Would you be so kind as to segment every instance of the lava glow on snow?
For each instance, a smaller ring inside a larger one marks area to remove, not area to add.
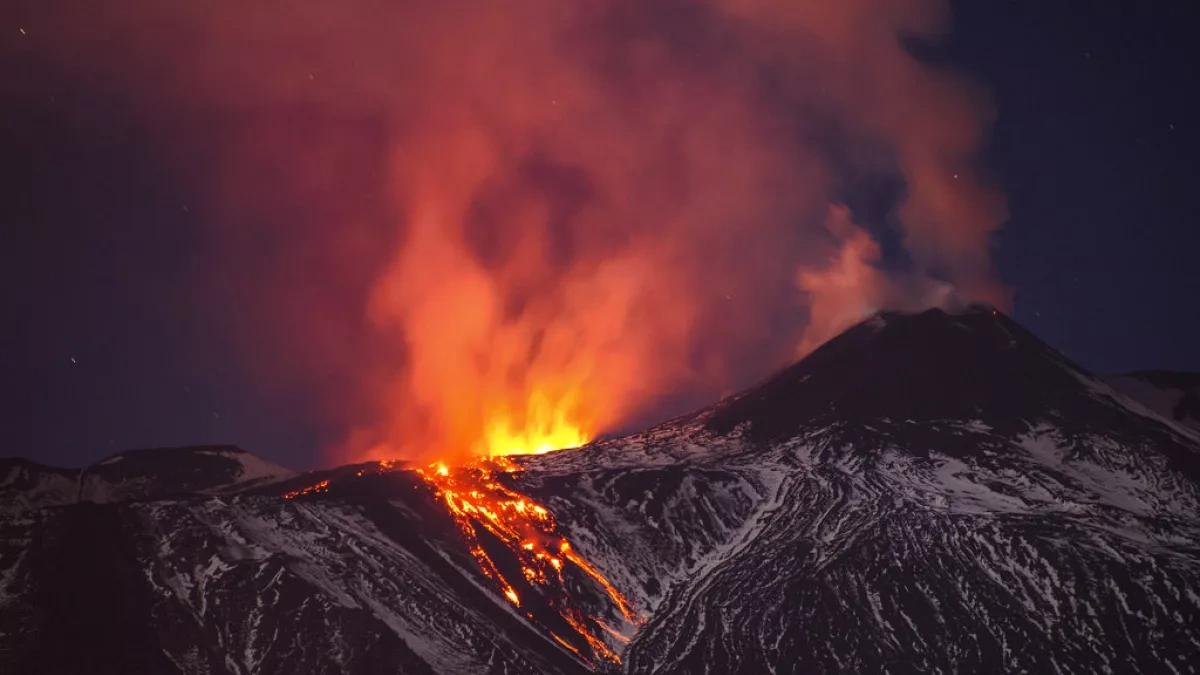
[[[553,516],[545,507],[501,482],[499,475],[517,471],[516,465],[504,456],[496,456],[456,468],[435,464],[416,472],[431,486],[454,519],[469,550],[485,576],[492,580],[506,599],[533,620],[535,615],[523,604],[521,596],[482,545],[480,535],[486,532],[507,547],[519,560],[524,581],[530,587],[553,591],[565,589],[565,572],[570,567],[581,572],[597,584],[618,608],[627,623],[637,625],[640,620],[629,601],[608,579],[577,553],[559,530]],[[605,661],[620,662],[602,636],[603,631],[621,642],[626,640],[622,633],[590,613],[567,593],[545,593],[544,601],[589,648],[592,654]],[[557,642],[587,662],[591,660],[573,642],[547,628]],[[543,447],[539,444],[531,447],[544,452]]]
[[[499,593],[527,618],[541,625],[555,641],[592,666],[595,659],[619,664],[620,658],[603,636],[607,634],[619,642],[627,642],[629,637],[583,606],[571,593],[566,592],[568,577],[574,569],[588,579],[611,600],[629,626],[638,626],[642,621],[628,599],[606,577],[576,551],[559,529],[555,518],[546,507],[520,492],[500,477],[520,470],[508,456],[516,454],[536,454],[580,445],[588,440],[573,428],[547,435],[510,433],[506,425],[495,425],[486,443],[498,453],[455,467],[438,462],[416,471],[453,518],[467,548],[484,576],[493,582]],[[480,540],[484,536],[505,546],[520,564],[520,582],[507,576]],[[283,494],[285,500],[329,491],[329,479]],[[547,607],[574,635],[561,635],[544,621],[545,613],[535,614],[534,604],[539,612]],[[357,476],[398,470],[397,462],[381,461],[374,468],[357,471]],[[513,581],[536,591],[539,597],[535,604],[523,599]],[[517,449],[524,447],[532,449],[524,453]]]

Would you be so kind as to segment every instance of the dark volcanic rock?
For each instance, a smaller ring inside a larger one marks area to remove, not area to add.
[[[1002,432],[1022,432],[1035,420],[1053,420],[1067,426],[1100,428],[1108,431],[1125,426],[1126,420],[1106,415],[1106,403],[1091,396],[1095,386],[1084,369],[1072,363],[1004,315],[984,306],[977,306],[957,315],[936,308],[915,314],[883,313],[846,331],[759,386],[717,407],[709,426],[722,434],[743,423],[749,423],[753,438],[768,441],[790,438],[804,428],[834,422],[854,424],[886,419],[924,423],[950,419],[985,419]],[[1129,431],[1140,434],[1142,424]]]
[[[100,505],[89,503],[25,513],[4,523],[5,540],[20,549],[0,556],[6,572],[0,592],[0,650],[6,673],[396,673],[419,674],[471,672],[525,674],[585,672],[572,657],[553,645],[486,590],[448,520],[406,474],[376,476],[350,499],[344,493],[319,500],[285,500],[275,496],[189,497]]]
[[[68,504],[75,502],[79,489],[79,470],[56,468],[19,458],[0,458],[0,513],[42,508],[48,506]]]
[[[563,452],[515,459],[521,469],[500,479],[548,507],[574,548],[629,598],[643,622],[629,624],[595,581],[573,569],[561,590],[541,592],[513,579],[525,603],[513,608],[475,564],[453,523],[424,482],[412,472],[366,464],[297,476],[228,447],[123,453],[80,472],[12,460],[0,467],[0,671],[6,673],[583,673],[588,667],[548,635],[552,607],[569,600],[614,630],[606,639],[629,673],[1042,672],[1193,673],[1200,654],[1200,434],[1187,426],[1187,382],[1142,374],[1135,377],[1172,397],[1147,398],[1120,381],[1101,381],[1055,352],[1003,315],[979,305],[961,313],[882,314],[858,325],[749,392],[642,433]],[[518,573],[495,541],[483,539],[502,570]],[[289,500],[280,496],[325,481],[321,489]]]
[[[30,538],[17,571],[28,585],[23,589],[18,610],[7,606],[4,618],[16,619],[3,625],[5,660],[13,672],[82,673],[171,672],[171,663],[157,646],[151,612],[154,600],[142,577],[142,566],[133,552],[128,529],[116,508],[90,504],[44,512],[38,527],[30,532]],[[38,639],[12,639],[8,637],[35,634]]]
[[[80,500],[101,502],[159,498],[192,493],[217,492],[234,487],[241,490],[290,478],[296,473],[265,461],[234,446],[195,446],[183,448],[131,450],[116,454],[83,470]]]
[[[156,499],[179,495],[247,490],[255,487],[271,485],[296,476],[295,472],[265,461],[234,446],[189,446],[173,448],[128,450],[81,469],[69,469],[46,466],[20,458],[0,458],[0,512],[65,505],[80,502],[117,502],[142,499]]]

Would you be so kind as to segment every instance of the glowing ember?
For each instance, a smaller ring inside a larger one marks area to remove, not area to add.
[[[395,468],[396,462],[387,460],[386,460],[376,462],[374,473],[378,474],[382,474]],[[357,477],[362,477],[369,472],[367,469],[361,469],[356,474]]]
[[[284,499],[294,499],[297,497],[317,493],[328,492],[330,480],[326,479],[305,487],[301,489],[289,492],[282,495]],[[362,469],[356,472],[356,477],[362,477],[368,473],[382,474],[395,468],[397,463],[393,461],[385,460],[375,463],[374,470]]]
[[[295,491],[289,492],[283,495],[283,499],[293,499],[297,497],[309,494],[328,491],[329,480],[322,480],[322,481]]]
[[[564,573],[569,563],[595,582],[619,609],[627,622],[634,624],[641,622],[628,599],[597,570],[577,553],[559,531],[555,520],[546,508],[498,481],[498,474],[515,471],[515,464],[502,457],[478,461],[468,466],[451,469],[441,463],[416,472],[427,481],[453,517],[469,550],[483,574],[494,582],[503,596],[516,607],[521,608],[522,603],[512,581],[505,576],[480,542],[479,536],[484,530],[505,545],[519,561],[522,584],[547,591],[545,603],[587,644],[593,654],[606,661],[620,662],[601,635],[608,634],[621,641],[626,641],[621,633],[589,613],[563,593],[554,596],[549,591],[564,589]],[[585,660],[589,660],[578,647],[547,628],[554,640]],[[536,620],[532,612],[525,615]]]

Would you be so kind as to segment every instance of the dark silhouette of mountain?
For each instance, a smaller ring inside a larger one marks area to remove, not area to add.
[[[1137,371],[1122,375],[1104,377],[1109,384],[1159,414],[1196,429],[1200,431],[1200,373],[1152,370],[1150,371]]]

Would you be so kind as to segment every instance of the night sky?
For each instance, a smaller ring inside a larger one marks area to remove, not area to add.
[[[206,159],[204,138],[195,139],[196,152],[159,152],[134,101],[106,91],[87,79],[29,60],[0,64],[0,74],[41,82],[39,96],[13,95],[0,105],[0,221],[4,226],[2,302],[6,328],[2,333],[5,454],[59,464],[78,465],[125,448],[230,442],[299,469],[316,466],[331,431],[306,416],[306,391],[282,397],[236,364],[237,345],[220,327],[221,305],[239,302],[237,283],[253,260],[226,258],[203,244],[201,233],[214,208],[196,176]],[[1092,371],[1108,372],[1153,368],[1200,371],[1200,273],[1196,270],[1200,239],[1195,222],[1198,137],[1193,65],[1200,60],[1186,3],[1091,3],[957,2],[954,37],[931,58],[948,60],[974,75],[994,91],[998,117],[987,156],[1009,200],[1010,219],[997,237],[995,256],[1002,280],[1015,289],[1014,317]],[[19,20],[0,15],[4,46],[21,38]],[[369,127],[352,142],[372,143]]]

